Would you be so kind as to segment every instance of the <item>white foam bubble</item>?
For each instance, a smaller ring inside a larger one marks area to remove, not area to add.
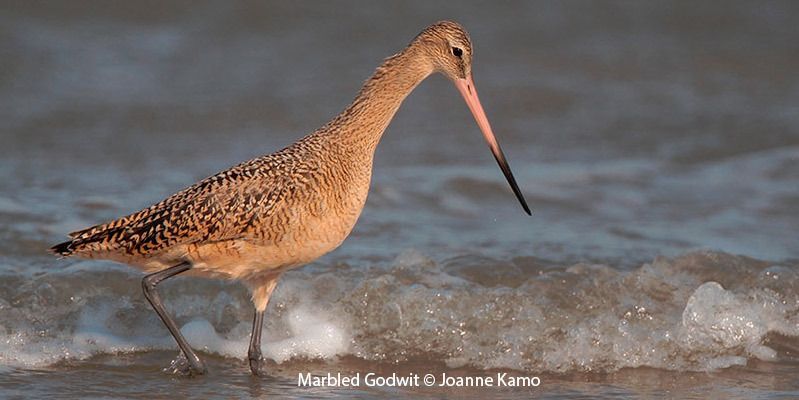
[[[760,344],[770,329],[775,316],[766,314],[762,308],[725,290],[719,283],[710,281],[699,286],[689,299],[682,316],[682,328],[679,333],[688,348],[702,350],[706,352],[717,351],[722,352],[726,349],[741,348],[744,353],[763,360],[774,360],[776,356],[775,351]]]
[[[332,318],[315,313],[304,307],[290,311],[288,318],[288,325],[291,336],[285,339],[266,343],[263,354],[279,363],[295,358],[320,359],[329,359],[344,354],[348,351],[350,338],[345,329],[334,322]]]

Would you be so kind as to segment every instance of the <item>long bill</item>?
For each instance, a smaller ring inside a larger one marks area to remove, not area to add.
[[[494,135],[484,111],[479,100],[478,96],[471,74],[464,78],[458,79],[454,81],[455,85],[462,95],[474,117],[486,140],[493,155],[511,187],[515,195],[526,213],[531,216],[531,212],[522,193],[517,184],[502,150]]]

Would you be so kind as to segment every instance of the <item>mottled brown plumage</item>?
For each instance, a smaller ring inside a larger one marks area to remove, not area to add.
[[[280,274],[287,269],[305,264],[336,248],[348,236],[363,208],[368,192],[375,149],[384,131],[405,97],[423,80],[433,72],[442,72],[466,90],[477,101],[471,81],[471,43],[465,30],[455,22],[442,21],[425,29],[401,52],[385,60],[345,110],[321,128],[283,150],[247,161],[203,180],[145,209],[119,219],[71,233],[71,239],[50,249],[60,255],[114,260],[132,265],[150,273],[185,264],[189,274],[241,280],[251,288],[256,310],[262,312]],[[152,283],[152,291],[158,282],[159,278]]]

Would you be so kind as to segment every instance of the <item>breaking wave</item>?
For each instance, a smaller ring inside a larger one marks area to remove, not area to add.
[[[648,367],[680,371],[705,371],[745,364],[750,359],[773,361],[790,356],[799,345],[799,275],[792,267],[719,252],[693,252],[673,259],[659,258],[633,269],[619,269],[606,265],[554,265],[527,256],[505,261],[469,254],[437,262],[415,251],[406,251],[387,265],[353,266],[342,264],[309,267],[285,274],[270,304],[264,329],[264,355],[282,364],[350,355],[369,361],[394,362],[429,360],[455,367],[500,368],[539,372],[612,371],[628,367]],[[0,363],[9,366],[40,366],[102,354],[176,349],[173,341],[141,296],[138,273],[114,264],[81,261],[61,269],[28,277],[10,273],[0,279]],[[164,284],[162,294],[190,343],[201,351],[237,358],[245,358],[252,314],[248,293],[237,284],[188,278]]]

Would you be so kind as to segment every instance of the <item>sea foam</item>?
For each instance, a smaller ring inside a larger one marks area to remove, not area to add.
[[[770,336],[779,335],[788,347],[795,347],[799,333],[799,293],[794,269],[725,253],[695,252],[673,259],[660,258],[634,269],[624,270],[605,265],[579,264],[567,266],[543,265],[531,259],[501,260],[466,255],[440,262],[409,250],[387,265],[356,267],[341,264],[287,273],[272,297],[264,328],[263,356],[281,364],[311,359],[333,360],[345,354],[369,361],[398,362],[421,360],[445,363],[451,367],[504,368],[533,372],[612,371],[628,367],[648,367],[681,371],[708,371],[747,363],[751,359],[771,361],[790,356],[769,347]],[[172,339],[140,295],[139,275],[130,270],[101,263],[80,262],[67,268],[3,286],[0,301],[0,364],[7,366],[44,366],[63,360],[81,360],[100,354],[177,349]],[[238,359],[246,357],[253,310],[246,290],[233,283],[193,279],[165,283],[161,290],[188,341],[200,351]]]

